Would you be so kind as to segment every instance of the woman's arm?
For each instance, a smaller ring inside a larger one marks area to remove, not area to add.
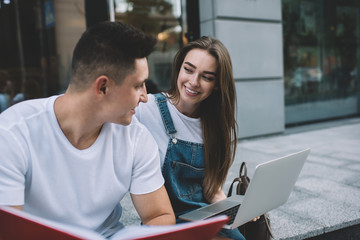
[[[213,196],[214,197],[207,202],[211,203],[214,203],[224,199],[227,198],[227,197],[221,188],[219,188],[218,192]]]

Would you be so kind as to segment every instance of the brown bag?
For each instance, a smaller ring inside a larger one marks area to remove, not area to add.
[[[247,240],[270,240],[273,236],[270,225],[270,221],[269,214],[265,213],[265,214],[260,216],[260,219],[255,222],[251,221],[237,228],[242,234]],[[235,178],[230,186],[228,193],[228,197],[230,197],[232,193],[234,183],[237,183],[236,194],[240,195],[244,195],[248,186],[250,182],[250,178],[247,175],[247,169],[246,164],[244,161],[241,165],[239,173],[239,177]]]

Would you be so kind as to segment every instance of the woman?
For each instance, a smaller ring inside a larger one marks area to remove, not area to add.
[[[226,198],[222,188],[229,169],[234,160],[237,143],[235,112],[236,96],[230,56],[224,45],[216,39],[208,37],[203,37],[198,40],[188,43],[174,57],[172,84],[170,90],[163,94],[148,95],[148,104],[140,104],[137,110],[136,116],[150,131],[159,145],[159,149],[165,183],[176,217],[189,211]],[[222,233],[220,234],[236,239],[244,239],[239,232],[235,230]]]

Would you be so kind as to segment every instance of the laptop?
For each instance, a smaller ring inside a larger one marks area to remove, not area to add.
[[[306,149],[301,151],[273,160],[257,165],[253,176],[247,189],[245,195],[234,195],[221,201],[209,205],[189,212],[179,216],[179,218],[188,221],[192,221],[201,220],[220,215],[228,215],[231,219],[222,227],[228,229],[234,229],[263,214],[284,204],[288,199],[297,180],[303,166],[310,152],[310,149]]]

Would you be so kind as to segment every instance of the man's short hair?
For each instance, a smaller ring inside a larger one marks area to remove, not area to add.
[[[70,83],[72,87],[78,90],[83,90],[89,86],[95,79],[101,75],[106,75],[113,80],[116,84],[120,84],[125,77],[133,71],[135,67],[134,63],[135,59],[147,57],[153,50],[156,43],[156,39],[146,34],[140,30],[128,24],[117,22],[107,22],[109,21],[96,24],[89,28],[81,37],[74,49],[72,63],[72,78]]]

